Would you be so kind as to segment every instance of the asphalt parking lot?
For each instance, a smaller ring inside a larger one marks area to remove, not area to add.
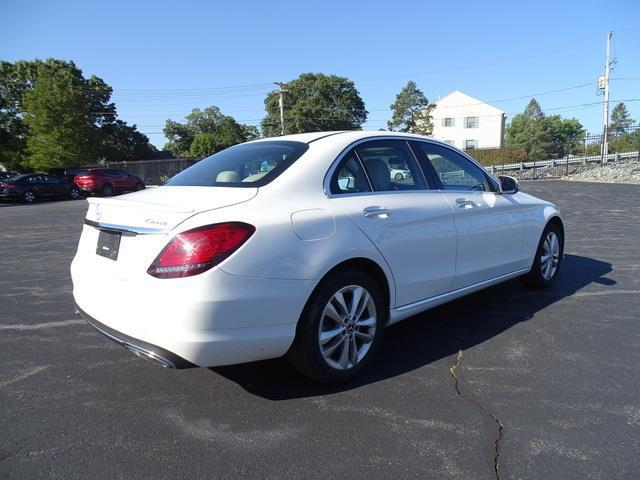
[[[74,316],[69,271],[86,207],[85,201],[0,206],[0,478],[22,479],[33,478],[293,478],[636,479],[640,468],[640,186],[551,181],[524,184],[522,189],[560,204],[568,234],[565,263],[558,282],[550,290],[530,291],[515,280],[438,308],[386,330],[382,351],[370,372],[353,384],[334,389],[316,385],[303,379],[282,360],[215,369],[167,370],[143,361],[106,339]]]

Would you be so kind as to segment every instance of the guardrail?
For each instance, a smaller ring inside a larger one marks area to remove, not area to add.
[[[493,174],[506,172],[521,171],[532,169],[540,169],[551,168],[560,166],[579,165],[585,166],[591,163],[605,164],[611,162],[618,162],[622,160],[635,158],[640,159],[640,151],[631,151],[633,152],[615,153],[606,155],[584,156],[571,156],[562,158],[537,161],[531,161],[490,166],[486,168]]]

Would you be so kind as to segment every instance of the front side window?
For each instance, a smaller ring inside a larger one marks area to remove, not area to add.
[[[425,165],[425,169],[430,168],[440,182],[443,190],[470,191],[495,191],[492,184],[483,170],[462,155],[449,148],[440,145],[421,142],[414,143],[416,152],[421,162]]]
[[[475,116],[470,116],[472,117],[465,117],[464,122],[464,127],[467,128],[478,128],[479,124],[479,117]]]
[[[359,163],[354,151],[352,149],[342,160],[334,172],[331,182],[331,193],[335,194],[358,193],[371,191],[367,178]]]
[[[306,143],[291,141],[261,141],[253,143],[241,144],[226,149],[202,160],[171,178],[165,185],[170,186],[214,186],[237,187],[252,187],[263,186],[275,179],[309,149]]]
[[[355,148],[363,164],[375,191],[418,190],[422,190],[426,188],[422,175],[405,141],[391,140],[381,140],[364,143]]]

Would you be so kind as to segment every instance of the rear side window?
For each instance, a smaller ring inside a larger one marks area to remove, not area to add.
[[[44,178],[47,184],[59,184],[60,182],[58,178],[57,177],[49,176],[45,176]]]
[[[355,148],[367,172],[375,191],[422,190],[426,188],[422,175],[406,142],[395,140],[381,140],[364,143]]]
[[[171,178],[165,185],[170,186],[214,186],[237,187],[253,187],[265,185],[276,178],[305,153],[309,146],[303,142],[285,141],[264,141],[233,146],[202,160]]]

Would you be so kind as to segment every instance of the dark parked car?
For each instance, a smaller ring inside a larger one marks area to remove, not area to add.
[[[141,178],[130,174],[122,170],[99,168],[88,168],[81,171],[75,176],[74,181],[76,186],[85,193],[100,194],[104,196],[110,196],[116,193],[127,191],[135,191],[144,189],[145,185]]]
[[[58,177],[51,175],[29,174],[22,174],[0,182],[0,199],[18,200],[28,203],[32,203],[37,200],[43,199],[60,198],[66,198],[77,199],[81,197],[81,192],[75,185],[62,182]]]
[[[80,167],[65,167],[63,168],[54,168],[49,170],[49,174],[59,177],[61,181],[68,183],[74,183],[74,179],[77,174],[82,171],[87,169]]]
[[[0,172],[0,182],[7,180],[16,176],[17,174],[12,172],[8,172]]]

